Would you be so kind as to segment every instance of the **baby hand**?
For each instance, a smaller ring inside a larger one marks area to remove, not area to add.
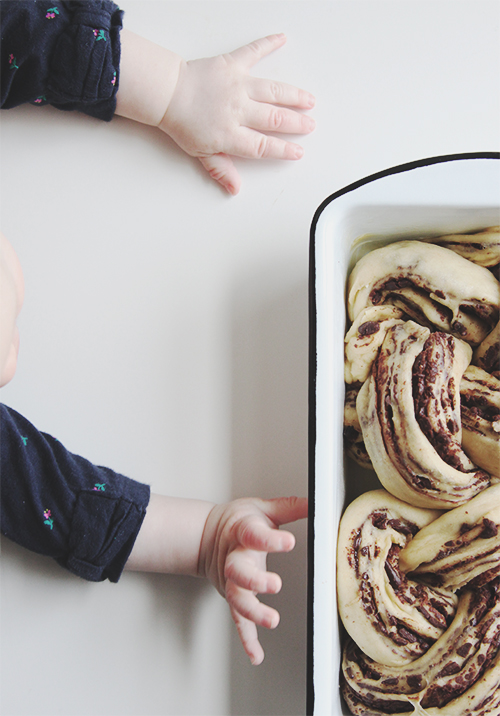
[[[236,500],[224,505],[216,505],[209,514],[201,543],[198,571],[201,577],[205,575],[227,600],[243,646],[253,664],[260,664],[265,656],[258,639],[257,626],[275,628],[279,622],[279,612],[258,600],[256,594],[277,594],[283,585],[278,574],[266,571],[267,554],[273,552],[287,552],[293,549],[296,541],[292,533],[277,529],[281,525],[307,517],[307,498],[290,497],[265,500],[251,498]]]
[[[292,109],[311,109],[314,105],[314,98],[310,93],[284,83],[255,78],[249,75],[250,68],[262,58],[285,43],[287,38],[281,33],[257,40],[228,54],[181,63],[178,80],[167,110],[159,125],[187,154],[198,158],[209,174],[231,194],[238,194],[241,181],[230,156],[257,158],[299,159],[303,154],[302,148],[296,144],[265,133],[307,134],[316,127],[313,119]]]

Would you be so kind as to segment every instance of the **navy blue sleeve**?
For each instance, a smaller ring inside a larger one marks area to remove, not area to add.
[[[1,108],[8,109],[25,103],[50,104],[62,110],[77,110],[106,121],[111,120],[116,108],[116,94],[119,82],[120,34],[123,12],[110,0],[53,1],[31,0],[1,0],[0,5],[1,35]]]
[[[24,547],[38,553],[53,557],[58,563],[80,577],[92,581],[118,581],[142,524],[150,496],[150,487],[130,479],[107,468],[94,465],[83,458],[68,452],[56,438],[39,431],[20,414],[0,403],[1,532],[7,537]]]

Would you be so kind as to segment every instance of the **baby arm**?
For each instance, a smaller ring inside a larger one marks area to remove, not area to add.
[[[130,570],[164,572],[207,577],[227,601],[244,648],[253,664],[260,664],[265,656],[258,639],[257,626],[275,628],[279,622],[278,611],[258,601],[257,594],[276,594],[282,588],[279,575],[266,571],[266,557],[269,552],[287,552],[294,548],[295,539],[292,533],[278,530],[278,526],[307,517],[307,499],[294,497],[269,500],[246,498],[219,505],[208,502],[153,495],[144,522],[126,566]]]
[[[198,158],[208,173],[231,194],[238,194],[241,181],[230,157],[298,159],[304,154],[299,145],[266,133],[306,134],[314,129],[315,120],[295,110],[314,107],[314,98],[310,93],[284,83],[254,78],[248,72],[256,62],[286,42],[284,34],[268,36],[227,54],[187,62],[174,53],[125,29],[121,33],[120,83],[117,95],[116,113],[143,123],[158,127],[167,134],[188,154]]]

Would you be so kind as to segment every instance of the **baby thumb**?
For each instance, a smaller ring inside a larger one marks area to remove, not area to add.
[[[222,186],[229,194],[234,195],[238,194],[241,184],[240,178],[232,160],[228,155],[222,153],[199,158],[201,163],[210,176]]]

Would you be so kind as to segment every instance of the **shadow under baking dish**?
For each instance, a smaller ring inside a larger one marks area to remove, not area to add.
[[[500,152],[485,152],[434,157],[391,168],[361,180],[329,196],[316,211],[311,227],[309,301],[310,305],[309,374],[309,492],[310,502],[308,552],[308,664],[307,715],[338,716],[350,713],[340,696],[339,683],[342,631],[337,614],[336,591],[336,554],[338,524],[346,505],[364,491],[381,486],[374,473],[363,469],[343,456],[344,361],[343,342],[346,326],[346,282],[350,271],[358,259],[370,250],[394,241],[478,230],[500,223]]]

